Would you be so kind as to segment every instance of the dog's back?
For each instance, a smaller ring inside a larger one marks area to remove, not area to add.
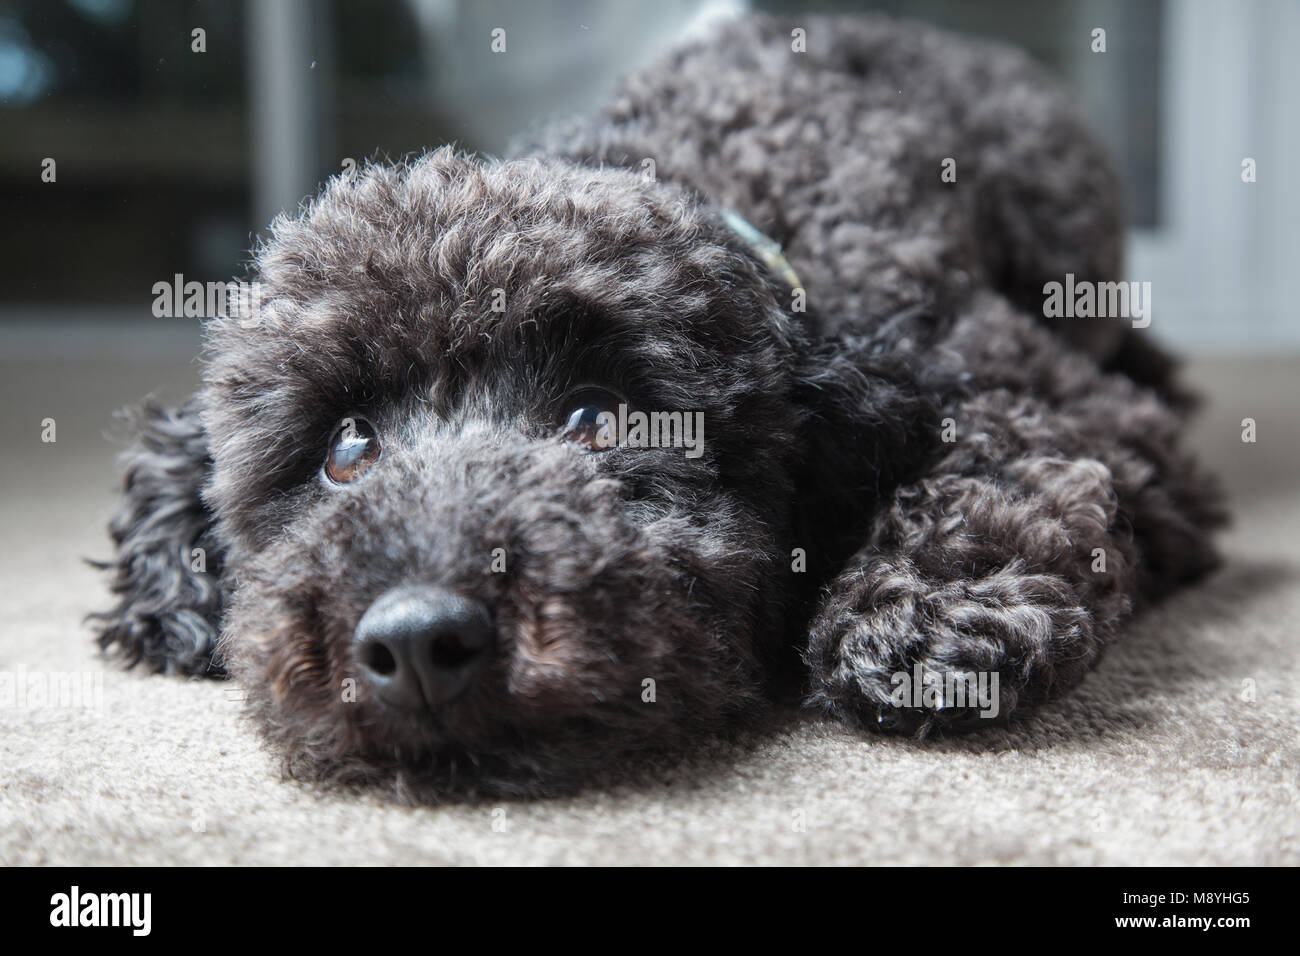
[[[709,201],[734,209],[782,246],[830,331],[865,331],[918,304],[942,312],[977,288],[992,288],[1031,314],[1042,315],[1045,284],[1072,275],[1077,282],[1115,280],[1122,250],[1122,192],[1111,164],[1067,97],[1041,68],[1012,48],[960,38],[915,23],[867,16],[790,20],[756,16],[728,24],[711,39],[688,46],[627,79],[603,113],[588,125],[553,130],[542,148],[575,159],[637,168],[693,189]],[[1164,389],[1172,364],[1116,322],[1056,322],[1060,334],[1099,360]]]

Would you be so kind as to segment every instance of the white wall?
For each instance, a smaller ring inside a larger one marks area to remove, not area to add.
[[[1166,3],[1162,119],[1162,201],[1167,227],[1133,236],[1128,278],[1153,282],[1153,332],[1185,351],[1274,352],[1300,350],[1300,312],[1289,287],[1300,275],[1300,4],[1292,0],[1258,0],[1228,3],[1217,0],[1170,0]],[[1245,156],[1257,160],[1256,183],[1242,183],[1240,166]]]

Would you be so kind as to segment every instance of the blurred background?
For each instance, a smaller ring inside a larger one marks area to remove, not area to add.
[[[1300,124],[1295,121],[1300,92],[1300,3],[1290,0],[1223,3],[1218,0],[883,0],[858,3],[792,0],[501,0],[229,0],[0,0],[0,340],[12,354],[53,341],[60,350],[184,346],[197,335],[195,319],[150,320],[153,284],[179,273],[188,280],[219,281],[237,274],[257,233],[280,209],[292,208],[350,160],[396,156],[449,142],[488,153],[502,152],[512,136],[547,117],[588,110],[609,93],[618,76],[717,20],[753,9],[799,15],[813,11],[882,10],[1017,44],[1052,69],[1073,90],[1112,149],[1129,185],[1133,227],[1128,278],[1153,282],[1154,333],[1185,351],[1300,349],[1300,326],[1286,285],[1300,260]],[[1242,183],[1241,163],[1255,159],[1257,182]],[[1106,29],[1106,52],[1092,52],[1092,30]],[[492,52],[493,30],[505,29],[506,52]],[[130,336],[115,334],[113,322],[135,322]],[[53,183],[43,178],[48,158],[55,161]]]

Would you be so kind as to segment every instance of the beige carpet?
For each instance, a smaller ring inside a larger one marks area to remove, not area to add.
[[[784,715],[746,741],[600,783],[578,797],[416,809],[346,794],[319,794],[286,782],[243,720],[231,686],[124,673],[102,664],[80,619],[106,603],[103,581],[79,559],[107,553],[103,525],[112,507],[114,448],[102,438],[112,409],[152,389],[179,398],[195,373],[181,358],[189,334],[174,334],[150,355],[130,344],[152,341],[129,329],[120,339],[72,328],[65,338],[83,357],[41,345],[49,336],[4,333],[0,522],[4,610],[0,631],[0,673],[88,672],[102,691],[99,709],[49,706],[32,699],[0,705],[0,864],[455,864],[478,863],[1231,864],[1300,862],[1300,653],[1300,420],[1294,402],[1300,360],[1219,359],[1194,363],[1192,373],[1215,397],[1196,434],[1196,444],[1228,478],[1239,520],[1225,540],[1230,564],[1208,583],[1137,620],[1082,688],[1015,728],[930,744],[861,736],[803,714]],[[1240,419],[1258,420],[1258,444],[1241,444]],[[41,420],[57,421],[57,443],[40,442]]]

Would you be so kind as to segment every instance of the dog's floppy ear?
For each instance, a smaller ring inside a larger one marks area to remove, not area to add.
[[[166,409],[150,403],[126,412],[135,432],[135,442],[127,454],[121,505],[109,528],[117,550],[114,560],[96,565],[113,573],[112,591],[120,598],[116,607],[105,613],[93,615],[101,647],[123,658],[131,666],[142,662],[156,672],[224,677],[224,669],[213,659],[221,609],[221,557],[213,539],[211,516],[199,494],[211,467],[205,432],[200,421],[198,400],[193,398],[179,410]]]
[[[843,561],[865,544],[869,521],[881,500],[895,487],[918,474],[936,446],[941,432],[938,389],[918,376],[905,359],[860,336],[819,338],[803,343],[797,358],[795,398],[805,413],[799,450],[802,458],[796,465],[796,532],[807,551],[811,578],[837,573]]]

